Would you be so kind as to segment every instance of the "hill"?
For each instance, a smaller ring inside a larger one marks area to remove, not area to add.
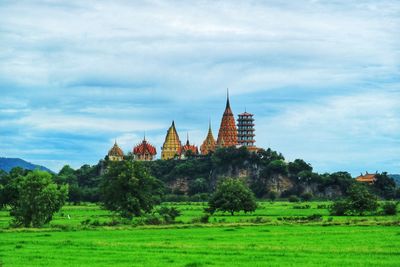
[[[45,167],[38,165],[33,164],[22,159],[18,158],[8,158],[0,157],[0,170],[5,170],[3,171],[9,172],[12,168],[16,167],[20,167],[24,169],[31,170],[37,169],[53,173],[51,170]]]
[[[389,174],[388,176],[391,178],[393,178],[398,186],[400,186],[400,174]]]

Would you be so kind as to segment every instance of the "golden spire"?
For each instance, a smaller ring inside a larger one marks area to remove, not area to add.
[[[215,151],[216,143],[212,133],[211,124],[211,119],[209,122],[209,126],[208,133],[205,140],[204,141],[200,148],[202,154],[205,155],[209,154],[211,152]]]
[[[169,159],[173,159],[177,154],[178,156],[181,150],[181,142],[180,142],[178,134],[176,130],[174,121],[172,121],[172,124],[168,130],[167,133],[164,144],[163,143],[162,150],[161,159],[165,160]]]

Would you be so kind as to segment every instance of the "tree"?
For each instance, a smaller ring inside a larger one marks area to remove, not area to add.
[[[115,162],[110,162],[107,170],[103,178],[101,189],[103,206],[107,209],[115,212],[126,218],[130,219],[134,216],[139,216],[145,213],[149,213],[155,205],[159,203],[162,195],[162,185],[160,181],[149,175],[142,162],[126,160],[127,161]]]
[[[52,217],[55,212],[59,211],[64,204],[68,193],[68,185],[59,186],[53,182],[52,175],[47,172],[36,170],[14,181],[18,189],[18,196],[10,202],[11,208],[10,215],[14,217],[14,222],[16,226],[32,227],[40,227],[52,220]]]
[[[216,211],[230,212],[232,216],[236,212],[242,211],[247,212],[251,212],[255,211],[257,206],[254,195],[250,189],[239,179],[227,178],[219,183],[216,190],[212,196],[209,202],[209,206],[208,210],[212,213]]]
[[[332,205],[331,210],[331,215],[363,215],[367,212],[375,212],[378,207],[378,202],[376,196],[371,193],[365,185],[359,184],[353,184],[348,190],[347,194],[347,198],[343,200],[337,201]]]
[[[381,173],[383,174],[376,174],[375,176],[376,180],[375,181],[372,185],[374,191],[380,196],[386,199],[394,199],[396,196],[396,184],[394,180],[394,179],[389,177],[386,172]]]
[[[68,184],[69,188],[68,201],[75,203],[77,203],[81,201],[82,195],[82,191],[78,183],[78,179],[75,173],[76,171],[69,166],[70,165],[65,165],[60,171],[56,177],[55,176],[55,181],[59,184]]]

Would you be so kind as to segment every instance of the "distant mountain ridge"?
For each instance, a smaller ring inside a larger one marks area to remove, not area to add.
[[[394,179],[398,187],[399,185],[400,187],[400,174],[390,174],[388,175],[389,177]]]
[[[12,168],[16,167],[20,167],[24,169],[30,170],[34,170],[37,169],[53,173],[51,170],[43,166],[38,165],[34,164],[31,163],[19,158],[10,158],[0,157],[0,169],[4,171],[9,172]]]

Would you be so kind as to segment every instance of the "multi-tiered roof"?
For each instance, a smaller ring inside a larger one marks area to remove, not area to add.
[[[136,160],[151,161],[157,153],[155,147],[146,141],[146,138],[144,138],[142,142],[133,148],[133,153]]]
[[[163,160],[172,159],[180,155],[181,147],[182,147],[178,134],[176,130],[174,121],[173,121],[171,126],[168,130],[167,133],[162,149],[161,159]]]
[[[199,154],[198,149],[198,147],[194,145],[191,145],[189,141],[189,136],[187,136],[187,141],[185,145],[181,147],[181,153],[180,153],[183,158],[184,158],[187,152],[190,151],[191,151],[192,155],[197,155]]]
[[[230,106],[229,96],[229,92],[227,95],[227,101],[225,111],[224,111],[218,135],[217,144],[218,147],[226,147],[235,146],[238,144],[237,135],[237,130],[234,116]]]
[[[237,125],[238,129],[238,143],[240,146],[244,146],[248,148],[250,150],[256,150],[256,148],[254,145],[255,141],[254,137],[255,137],[254,131],[255,133],[253,114],[246,112],[245,112],[238,115]]]
[[[211,128],[211,122],[209,125],[208,133],[206,138],[200,148],[201,153],[202,155],[206,155],[210,153],[210,152],[214,152],[216,147],[216,142],[213,135]]]
[[[115,140],[114,146],[109,150],[108,155],[109,160],[114,161],[122,161],[124,156],[124,152],[122,150],[118,145],[116,141]]]

